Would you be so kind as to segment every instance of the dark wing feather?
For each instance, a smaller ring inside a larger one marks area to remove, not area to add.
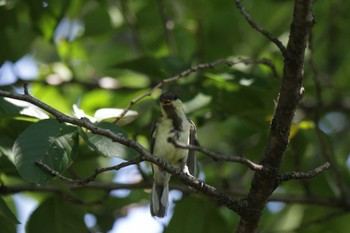
[[[156,135],[156,129],[158,125],[159,121],[159,119],[154,125],[151,132],[150,145],[150,152],[153,154],[154,147]]]
[[[154,125],[151,132],[150,145],[150,151],[152,155],[154,151],[154,147],[156,136],[156,129],[159,121],[157,121],[155,125],[154,123]],[[152,173],[154,172],[153,168],[153,164],[151,165],[152,169]]]
[[[196,176],[197,171],[196,167],[196,161],[195,150],[193,150],[189,149],[187,161],[187,166],[189,170],[190,174],[191,174],[194,176]],[[190,133],[189,144],[192,145],[199,145],[197,138],[196,131],[196,127],[194,123],[190,120],[189,121],[191,124]]]

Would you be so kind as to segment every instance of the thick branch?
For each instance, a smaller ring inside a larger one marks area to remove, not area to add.
[[[286,51],[284,53],[284,65],[282,81],[277,106],[270,127],[270,132],[264,154],[262,164],[266,169],[255,172],[250,191],[247,198],[247,207],[245,213],[242,213],[237,232],[241,233],[256,232],[266,202],[270,196],[279,184],[278,179],[278,173],[280,168],[284,153],[287,147],[291,124],[295,113],[296,107],[303,93],[302,83],[303,71],[304,55],[310,31],[313,24],[312,9],[312,0],[295,0],[293,16],[290,31],[290,35]]]

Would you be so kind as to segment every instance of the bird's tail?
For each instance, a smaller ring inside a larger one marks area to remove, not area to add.
[[[150,201],[151,208],[150,208],[152,216],[156,216],[160,218],[163,218],[166,214],[167,209],[168,205],[169,186],[167,181],[165,184],[157,184],[154,180],[153,184],[151,198],[151,203]]]

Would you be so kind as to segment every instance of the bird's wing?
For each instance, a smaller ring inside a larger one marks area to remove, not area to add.
[[[189,170],[190,174],[191,174],[194,176],[196,176],[197,171],[196,170],[196,161],[195,150],[193,150],[189,149],[188,154],[187,162],[187,166]],[[194,123],[190,120],[189,121],[191,125],[190,129],[189,144],[192,145],[199,145],[199,143],[197,139],[196,131],[196,127]]]
[[[158,125],[160,120],[158,120],[154,125],[151,132],[150,145],[150,151],[153,155],[154,149],[155,140],[157,132],[156,129]]]

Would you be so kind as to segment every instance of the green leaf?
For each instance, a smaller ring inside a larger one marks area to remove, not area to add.
[[[43,1],[28,0],[27,2],[30,12],[31,22],[36,31],[40,33],[46,40],[52,39],[55,30],[62,16],[64,11],[69,8],[70,1],[66,0],[61,1],[47,0],[45,2],[46,5],[43,5]]]
[[[95,205],[91,211],[94,215],[95,216],[97,221],[96,224],[100,230],[100,231],[105,232],[107,232],[111,230],[116,219],[116,218],[120,218],[127,214],[127,212],[121,213],[120,214],[120,210],[124,208],[132,202],[129,198],[118,198],[110,196],[105,200],[105,201],[103,205],[96,206]]]
[[[39,184],[44,184],[53,177],[48,171],[46,171],[35,164],[36,161],[41,161],[52,169],[60,173],[67,169],[69,167],[76,157],[76,149],[78,145],[78,135],[76,127],[69,126],[52,119],[48,119],[36,123],[27,128],[17,139],[13,147],[13,153],[16,167],[23,179]]]
[[[82,205],[78,206],[68,202],[62,200],[57,198],[50,198],[46,200],[34,211],[29,220],[26,227],[27,233],[48,233],[46,232],[55,233],[80,232],[89,232],[87,228],[84,223],[84,215],[85,213]]]
[[[4,217],[5,218],[12,223],[19,224],[20,224],[20,223],[16,217],[7,205],[5,201],[0,197],[0,217]]]
[[[20,115],[20,110],[21,112],[22,108],[17,106],[10,102],[5,100],[4,98],[0,97],[0,114],[1,116],[5,115]]]
[[[121,143],[114,142],[110,139],[106,137],[89,132],[85,132],[81,130],[79,132],[90,148],[102,155],[108,157],[116,157],[121,158],[127,160],[131,159],[135,157],[135,153],[129,148],[124,145],[120,144]],[[108,129],[117,134],[123,135],[124,136],[126,135],[124,131],[122,129],[115,125],[111,123],[106,122],[102,122],[98,124],[97,125],[102,128],[107,129]]]
[[[168,78],[174,75],[179,73],[187,68],[188,68],[188,64],[184,63],[181,59],[179,59],[172,57],[166,57],[158,58],[150,56],[145,56],[132,60],[123,62],[118,64],[114,66],[114,68],[131,70],[140,73],[147,75],[154,80],[160,80],[163,78]]]
[[[158,78],[162,77],[163,78],[168,76],[168,73],[163,69],[163,65],[160,60],[157,59],[153,57],[147,56],[139,58],[138,58],[134,60],[124,62],[116,65],[115,68],[126,69],[132,70],[140,73],[145,74],[151,77],[155,77]]]
[[[97,5],[94,9],[84,16],[85,28],[85,36],[93,36],[102,35],[110,32],[112,27],[110,19],[108,12],[105,7],[101,4],[102,5]]]
[[[186,233],[218,232],[223,233],[227,232],[231,232],[233,230],[228,228],[228,225],[224,218],[220,213],[218,207],[213,204],[212,202],[202,198],[193,196],[188,198],[184,198],[176,204],[174,214],[172,219],[168,226],[164,232],[167,233],[173,233],[177,232]],[[193,220],[195,215],[196,221]]]
[[[16,224],[13,223],[8,220],[7,218],[0,216],[0,227],[1,225],[0,232],[3,233],[14,233],[18,232],[16,230]]]

